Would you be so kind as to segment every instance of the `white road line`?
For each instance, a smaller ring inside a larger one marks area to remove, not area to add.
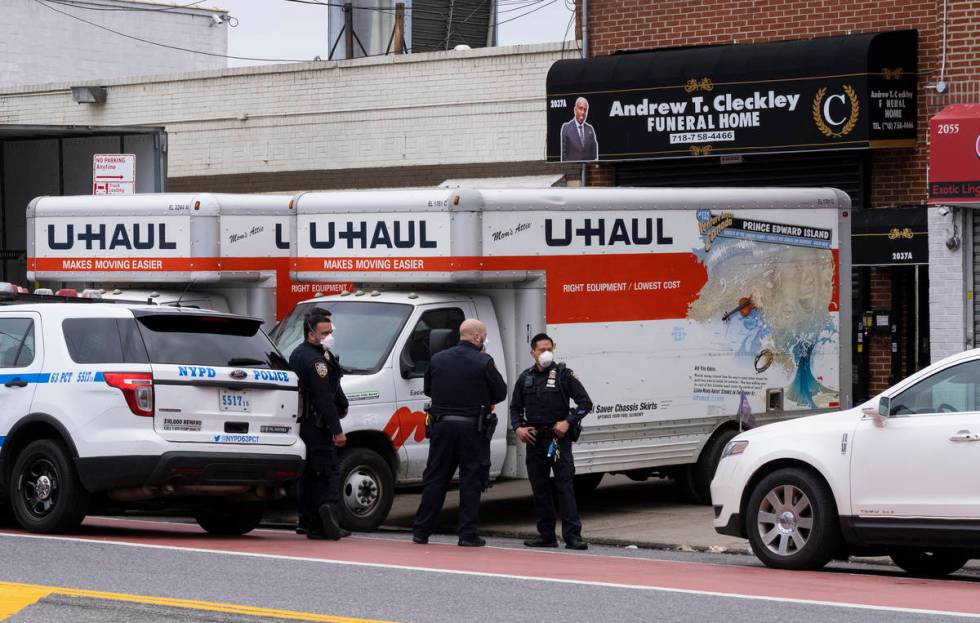
[[[86,538],[31,534],[0,533],[0,537],[47,540],[118,546],[243,557],[263,559],[284,560],[406,571],[506,579],[660,592],[806,605],[914,614],[946,616],[962,618],[980,618],[977,614],[938,610],[883,606],[845,602],[836,602],[699,590],[594,581],[539,577],[511,574],[445,569],[427,567],[366,562],[247,552],[236,552],[223,550],[137,543]]]

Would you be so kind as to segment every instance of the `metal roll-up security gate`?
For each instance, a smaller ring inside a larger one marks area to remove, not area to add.
[[[964,210],[966,218],[972,221],[972,234],[970,243],[972,247],[973,287],[974,296],[972,308],[973,320],[973,347],[980,347],[980,306],[976,302],[976,293],[980,291],[980,220],[971,209]],[[971,227],[968,223],[966,227]],[[964,241],[964,246],[968,243]]]
[[[763,156],[747,156],[725,164],[720,158],[662,160],[631,163],[619,163],[615,165],[616,186],[655,187],[750,187],[772,186],[795,187],[833,187],[847,192],[855,208],[867,207],[868,190],[867,157],[866,152],[840,152],[836,153],[787,154]]]

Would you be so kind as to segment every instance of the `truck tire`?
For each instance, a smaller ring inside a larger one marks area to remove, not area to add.
[[[80,482],[69,453],[61,441],[50,439],[40,439],[28,444],[16,459],[12,474],[10,493],[10,501],[16,521],[27,531],[41,533],[58,533],[72,531],[81,524],[88,510],[89,495]]]
[[[376,452],[367,448],[355,447],[342,451],[339,462],[340,480],[340,491],[339,502],[336,506],[338,520],[342,527],[352,531],[374,531],[387,516],[392,506],[394,495],[394,477],[388,463]]]
[[[219,536],[238,536],[243,535],[258,527],[263,517],[266,508],[263,502],[235,503],[215,501],[194,510],[194,517],[198,524],[209,534]]]
[[[586,499],[592,495],[603,479],[604,473],[599,473],[579,474],[574,477],[573,486],[576,500]]]
[[[706,505],[711,503],[710,490],[710,483],[714,476],[721,458],[721,454],[729,441],[738,434],[738,430],[729,428],[717,433],[704,447],[696,463],[683,469],[678,481],[685,499],[696,504]]]
[[[956,572],[964,566],[970,557],[955,550],[941,549],[895,548],[888,552],[895,564],[911,575],[922,577],[940,577]]]
[[[839,551],[842,540],[834,498],[828,486],[812,472],[798,468],[785,468],[776,471],[764,477],[751,492],[746,508],[745,528],[753,552],[767,566],[780,569],[813,570],[823,567]]]

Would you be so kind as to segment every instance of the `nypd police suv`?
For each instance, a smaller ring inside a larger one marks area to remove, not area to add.
[[[305,451],[297,433],[297,379],[260,327],[258,319],[196,309],[86,302],[38,302],[50,298],[13,295],[0,300],[0,501],[25,529],[36,532],[64,532],[77,526],[88,513],[126,509],[187,508],[206,531],[219,534],[244,534],[259,524],[266,501],[284,495],[284,483],[299,476]]]

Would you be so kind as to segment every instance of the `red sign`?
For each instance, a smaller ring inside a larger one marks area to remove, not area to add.
[[[946,107],[930,120],[929,188],[929,202],[933,204],[980,204],[980,104],[959,104]]]

